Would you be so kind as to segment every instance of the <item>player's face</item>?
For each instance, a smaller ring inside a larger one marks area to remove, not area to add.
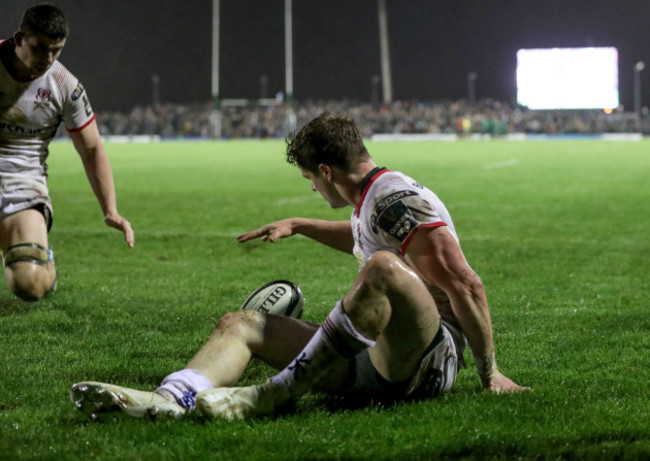
[[[46,72],[59,57],[67,39],[55,40],[41,34],[22,34],[20,42],[17,42],[16,51],[17,56],[26,68],[31,77],[40,77]]]
[[[348,205],[327,175],[324,171],[319,170],[316,174],[300,168],[303,177],[311,182],[311,190],[319,192],[322,197],[329,203],[332,208],[340,208]]]

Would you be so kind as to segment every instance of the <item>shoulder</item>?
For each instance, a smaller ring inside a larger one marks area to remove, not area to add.
[[[61,90],[64,91],[70,90],[75,88],[78,83],[77,79],[63,64],[58,61],[55,61],[52,66],[49,72],[50,76]]]
[[[411,231],[422,225],[429,226],[450,224],[451,220],[444,206],[433,192],[421,185],[410,177],[398,172],[393,172],[385,174],[373,194],[369,211],[373,229],[376,232],[382,230],[403,241]]]
[[[86,90],[77,77],[69,71],[66,66],[58,61],[56,61],[50,70],[50,77],[58,88],[64,99],[73,104],[83,100],[82,96],[86,95]]]
[[[402,173],[397,171],[389,171],[377,178],[373,185],[373,189],[371,194],[375,207],[384,205],[393,201],[402,199],[411,196],[419,196],[427,190],[416,181]]]

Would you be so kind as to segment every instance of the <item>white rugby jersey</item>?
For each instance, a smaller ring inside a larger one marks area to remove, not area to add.
[[[55,61],[45,74],[38,78],[28,81],[18,81],[10,75],[4,64],[0,62],[0,194],[4,195],[17,189],[27,187],[47,196],[47,184],[46,186],[48,146],[62,121],[69,131],[77,131],[82,129],[93,121],[95,117],[82,85],[59,61]],[[12,40],[5,40],[0,43],[0,53],[4,53],[8,50],[2,48],[14,46]]]
[[[432,227],[447,226],[458,240],[456,232],[448,210],[436,194],[402,173],[381,168],[377,168],[368,175],[361,201],[351,214],[351,225],[355,243],[353,253],[362,266],[376,251],[387,250],[402,257],[408,244],[415,234],[416,230],[423,227]]]
[[[399,172],[391,171],[384,168],[375,168],[367,177],[361,201],[353,211],[351,217],[351,225],[355,243],[353,253],[362,267],[375,252],[382,250],[391,252],[399,256],[404,260],[404,254],[409,243],[419,228],[427,227],[432,228],[446,225],[458,242],[458,237],[450,215],[446,207],[437,195],[411,178]],[[443,290],[436,286],[427,285],[436,303],[437,308],[445,325],[452,336],[456,345],[460,367],[466,367],[463,355],[466,345],[466,341],[461,328],[453,312],[449,298]]]

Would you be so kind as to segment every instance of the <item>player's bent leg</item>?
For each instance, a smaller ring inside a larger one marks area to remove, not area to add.
[[[376,338],[376,346],[369,350],[371,361],[378,372],[389,381],[397,382],[412,378],[419,366],[421,357],[433,341],[440,328],[440,316],[433,298],[428,289],[416,272],[397,256],[388,252],[381,251],[374,254],[358,275],[351,289],[344,299],[344,307],[350,319],[359,332],[370,338]]]
[[[317,326],[308,322],[284,317],[270,316],[252,311],[238,311],[227,314],[221,318],[208,341],[190,361],[185,369],[170,374],[163,381],[160,387],[153,392],[146,392],[109,384],[93,382],[84,382],[73,385],[69,396],[75,406],[94,420],[104,415],[120,413],[135,417],[168,415],[177,418],[192,411],[198,396],[213,390],[212,385],[222,386],[235,384],[253,355],[272,366],[280,366],[289,362],[313,334]],[[266,400],[257,398],[262,404]]]
[[[3,254],[4,271],[8,287],[17,296],[26,301],[38,301],[55,290],[56,286],[56,271],[52,249],[48,249],[37,243],[20,243],[10,246]]]
[[[102,416],[120,414],[120,413],[137,418],[146,417],[155,418],[164,416],[179,419],[191,410],[180,405],[169,396],[153,392],[142,391],[105,383],[94,382],[90,381],[77,383],[73,385],[70,391],[70,398],[75,407],[93,420],[100,420]]]
[[[318,329],[318,325],[301,320],[279,316],[268,315],[254,311],[240,311],[228,313],[221,317],[207,342],[188,363],[186,367],[198,370],[208,377],[215,387],[232,386],[237,382],[251,359],[255,358],[276,369],[281,369],[291,362]]]
[[[312,387],[331,390],[340,388],[349,379],[350,368],[347,363],[358,349],[367,347],[372,343],[357,337],[353,338],[341,324],[347,321],[339,302],[331,313],[322,327],[297,320],[273,316],[262,316],[266,323],[257,340],[249,342],[248,346],[254,356],[277,368],[285,368],[262,385],[243,387],[217,387],[200,393],[196,395],[197,407],[205,416],[210,418],[241,419],[270,415],[286,408],[299,399],[302,394]]]

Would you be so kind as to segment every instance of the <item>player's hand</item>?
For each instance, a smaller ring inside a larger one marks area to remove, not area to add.
[[[124,233],[126,243],[132,248],[134,245],[134,233],[132,229],[131,224],[125,219],[119,215],[109,215],[105,216],[105,223],[109,226],[118,229]]]
[[[483,388],[491,392],[498,393],[511,393],[523,391],[532,390],[531,387],[520,386],[498,371],[494,371],[490,376],[485,377],[481,377]]]
[[[263,241],[273,242],[281,238],[285,238],[294,235],[294,231],[292,221],[291,219],[287,219],[271,223],[257,229],[241,235],[236,238],[240,244],[253,239],[259,238]]]

